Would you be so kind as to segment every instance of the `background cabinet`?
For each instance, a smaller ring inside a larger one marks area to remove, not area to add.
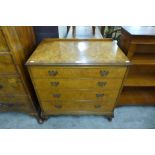
[[[126,79],[124,83],[124,87],[121,95],[119,99],[119,105],[154,105],[155,103],[155,27],[123,27],[121,32],[121,36],[119,44],[120,47],[128,57],[131,61],[133,65],[129,67],[129,71]]]
[[[5,27],[0,27],[0,111],[16,111],[25,112],[32,115],[37,115],[36,111],[37,105],[35,104],[37,104],[34,91],[30,80],[29,75],[24,64],[35,48],[35,38],[34,34],[33,29],[32,27],[18,26],[20,27],[12,26],[3,26]]]

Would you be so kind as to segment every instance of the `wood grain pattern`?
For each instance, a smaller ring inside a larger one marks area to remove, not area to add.
[[[128,75],[124,83],[124,88],[122,93],[119,99],[119,105],[150,105],[155,104],[155,99],[153,99],[153,97],[154,91],[153,91],[155,84],[155,69],[154,71],[155,63],[155,28],[153,27],[148,27],[144,26],[146,27],[123,27],[119,45],[120,47],[132,62],[133,65],[129,67],[129,70]]]
[[[37,115],[36,110],[33,104],[36,102],[35,98],[32,96],[35,96],[28,73],[24,65],[26,61],[35,48],[35,40],[34,35],[33,28],[29,26],[27,27],[17,26],[3,26],[1,27],[0,28],[0,41],[3,40],[0,43],[0,79],[1,87],[0,94],[3,95],[3,98],[0,98],[0,104],[2,104],[2,106],[0,106],[0,111],[13,111],[15,110],[28,113],[33,115]],[[12,101],[13,106],[10,106],[10,103],[6,96],[14,96],[14,98],[10,97],[10,101]],[[18,108],[19,102],[24,103],[22,107],[20,105]],[[24,96],[23,98],[20,96]],[[4,102],[5,100],[5,104],[4,106]],[[6,105],[9,104],[8,106]]]
[[[32,77],[35,78],[77,78],[75,77],[82,78],[122,78],[125,73],[126,69],[126,67],[118,67],[120,66],[113,67],[109,66],[99,67],[62,67],[44,66],[33,66],[29,69],[31,69]]]
[[[4,94],[6,95],[1,95],[0,97],[1,103],[6,103],[4,104],[11,103],[18,104],[25,103],[29,102],[28,97],[29,96],[21,95],[16,95],[18,94],[14,95],[8,95]]]
[[[149,53],[143,53],[145,54],[141,53],[137,53],[137,55],[136,53],[132,59],[132,63],[133,65],[148,66],[152,66],[152,68],[155,64],[155,54]]]
[[[57,90],[66,88],[67,89],[90,89],[107,90],[105,89],[113,90],[117,90],[120,86],[122,82],[122,79],[95,79],[82,79],[79,78],[75,79],[35,79],[35,84],[37,88],[37,89],[46,91],[53,90]]]
[[[98,65],[104,65],[108,64],[115,65],[126,65],[130,62],[129,61],[126,56],[122,53],[121,49],[118,47],[116,42],[114,41],[104,41],[104,39],[99,41],[97,40],[93,41],[77,40],[79,41],[73,40],[64,41],[58,40],[52,40],[48,39],[41,42],[41,43],[34,52],[31,56],[27,62],[27,65],[41,65],[39,64],[46,65],[73,65],[77,64],[86,65],[86,64],[93,65],[97,64]]]
[[[47,39],[42,42],[37,48],[27,62],[29,72],[41,107],[43,112],[42,115],[43,116],[62,114],[89,114],[108,115],[112,116],[114,108],[127,68],[130,63],[128,59],[124,55],[121,51],[116,45],[116,43],[109,40],[83,40],[71,39],[67,40]]]
[[[4,36],[2,31],[1,30],[0,28],[0,52],[8,52],[9,50],[9,49]]]
[[[17,33],[19,39],[22,46],[23,53],[22,51],[21,55],[22,54],[24,58],[24,62],[28,59],[35,47],[35,37],[34,32],[32,27],[26,26],[19,26],[15,27],[15,29]]]
[[[123,27],[121,33],[120,44],[119,42],[120,47],[126,54],[130,60],[134,57],[135,54],[140,53],[144,54],[145,53],[155,53],[155,36],[153,31],[155,30],[154,28],[150,27],[140,27],[138,31],[137,27]],[[152,35],[149,34],[153,33],[152,34]]]
[[[141,66],[137,65],[139,66],[133,66],[129,68],[128,76],[127,77],[124,84],[126,86],[141,86],[139,87],[144,86],[155,86],[155,70],[154,66],[148,66],[150,65],[144,66],[145,65]]]
[[[113,109],[114,102],[109,103],[97,102],[85,101],[81,102],[81,101],[68,102],[58,101],[60,102],[56,102],[52,101],[54,102],[44,102],[40,104],[44,105],[43,110],[46,114],[54,115],[71,114],[95,114],[99,115],[110,114],[112,113]]]
[[[22,82],[19,78],[13,77],[8,78],[4,77],[3,79],[1,76],[0,81],[0,95],[5,94],[12,94],[21,95],[25,95],[24,86],[23,88]]]
[[[13,62],[12,56],[8,53],[6,52],[1,52],[0,55],[0,75],[9,75],[7,74],[13,75],[17,75],[17,73],[18,75],[17,70]]]
[[[143,105],[147,106],[150,105],[154,105],[155,103],[155,96],[154,98],[155,91],[155,87],[135,87],[131,86],[133,87],[124,87],[118,102],[117,106],[132,105]]]
[[[23,112],[33,115],[35,115],[32,105],[28,105],[24,103],[19,104],[15,103],[0,103],[0,111],[3,112],[8,112],[9,110],[9,112],[13,111],[11,112],[15,111],[19,112]]]
[[[71,101],[78,100],[94,100],[106,102],[110,102],[112,101],[114,102],[117,96],[118,92],[118,90],[108,90],[110,91],[105,90],[105,91],[89,89],[91,90],[78,90],[74,89],[76,90],[61,89],[61,90],[54,91],[54,90],[43,92],[45,91],[38,90],[38,93],[41,101],[46,101],[44,102],[50,101],[57,100],[55,101],[62,100],[73,100]]]

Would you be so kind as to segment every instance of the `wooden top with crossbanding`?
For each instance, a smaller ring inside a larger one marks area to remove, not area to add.
[[[59,39],[44,39],[31,56],[27,62],[27,65],[80,65],[127,65],[130,63],[128,59],[124,54],[121,49],[117,46],[117,42],[110,39]]]

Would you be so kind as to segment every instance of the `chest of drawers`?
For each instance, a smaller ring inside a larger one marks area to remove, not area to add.
[[[42,117],[46,117],[50,115],[75,114],[73,115],[82,114],[86,114],[105,115],[110,119],[113,115],[113,111],[124,79],[127,67],[130,63],[128,59],[118,47],[116,42],[114,42],[108,39],[108,40],[100,39],[102,40],[91,40],[61,39],[57,40],[53,39],[46,39],[40,44],[31,56],[27,62],[27,66],[42,110]]]
[[[37,114],[36,109],[34,105],[36,101],[35,102],[34,96],[34,92],[32,91],[33,87],[29,78],[28,73],[24,65],[29,56],[33,51],[35,47],[35,40],[32,27],[25,27],[3,26],[5,27],[0,27],[0,112],[9,111],[13,111],[24,112],[31,115],[37,116]]]

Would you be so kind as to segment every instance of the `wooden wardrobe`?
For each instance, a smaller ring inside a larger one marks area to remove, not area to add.
[[[0,28],[0,112],[7,111],[13,111],[24,112],[31,115],[37,116],[37,108],[35,94],[26,68],[24,64],[29,57],[32,53],[35,48],[36,44],[35,43],[35,38],[33,30],[33,28],[28,26],[3,26],[1,27]]]

